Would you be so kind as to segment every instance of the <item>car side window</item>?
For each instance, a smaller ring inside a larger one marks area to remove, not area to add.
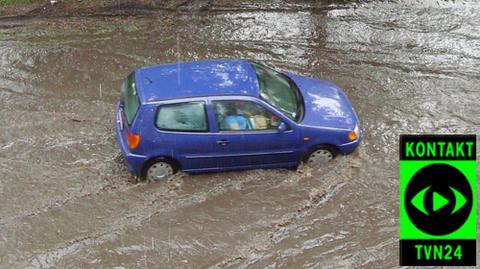
[[[229,101],[212,101],[219,131],[234,131],[243,130],[247,131],[270,130],[276,130],[281,120],[262,106],[254,102],[237,100],[233,101],[227,100]]]
[[[187,103],[169,104],[160,106],[157,113],[156,124],[157,127],[162,130],[174,131],[197,132],[204,132],[208,131],[208,127],[205,109],[205,102],[189,102]]]

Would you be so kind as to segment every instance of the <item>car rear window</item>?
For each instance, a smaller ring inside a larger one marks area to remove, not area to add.
[[[127,78],[122,84],[121,93],[121,101],[128,125],[130,125],[135,117],[136,114],[140,105],[140,103],[137,94],[135,82],[135,77],[133,72]]]
[[[206,117],[205,106],[205,102],[190,102],[184,103],[162,105],[159,107],[156,121],[156,125],[159,129],[164,130],[176,131],[195,132],[203,132],[208,131],[208,126]]]

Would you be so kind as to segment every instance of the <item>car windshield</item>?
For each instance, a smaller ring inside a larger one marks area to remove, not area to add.
[[[136,91],[135,80],[134,72],[128,76],[128,78],[122,83],[121,94],[121,104],[123,107],[128,125],[132,123],[140,104]]]
[[[251,63],[256,73],[258,79],[260,90],[260,98],[281,111],[287,117],[297,122],[301,120],[304,111],[302,97],[295,83],[289,78],[281,73],[274,70],[268,67],[260,65],[255,63]]]

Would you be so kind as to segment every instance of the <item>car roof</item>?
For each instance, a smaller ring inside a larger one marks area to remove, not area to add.
[[[140,98],[141,102],[145,103],[171,99],[206,96],[225,95],[243,95],[259,97],[259,87],[255,71],[249,62],[245,60],[203,60],[199,61],[159,65],[148,67],[144,67],[136,70],[137,93]]]

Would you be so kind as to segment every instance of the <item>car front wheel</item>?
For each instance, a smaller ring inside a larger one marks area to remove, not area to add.
[[[150,163],[144,174],[144,179],[148,181],[154,181],[165,180],[177,172],[177,168],[174,162],[171,161],[167,159],[165,159],[159,158],[161,159],[157,159]]]
[[[329,162],[335,158],[337,154],[337,151],[331,147],[327,146],[319,146],[315,148],[309,151],[309,152],[304,159],[304,162],[308,165],[312,167],[314,167],[322,165]]]

